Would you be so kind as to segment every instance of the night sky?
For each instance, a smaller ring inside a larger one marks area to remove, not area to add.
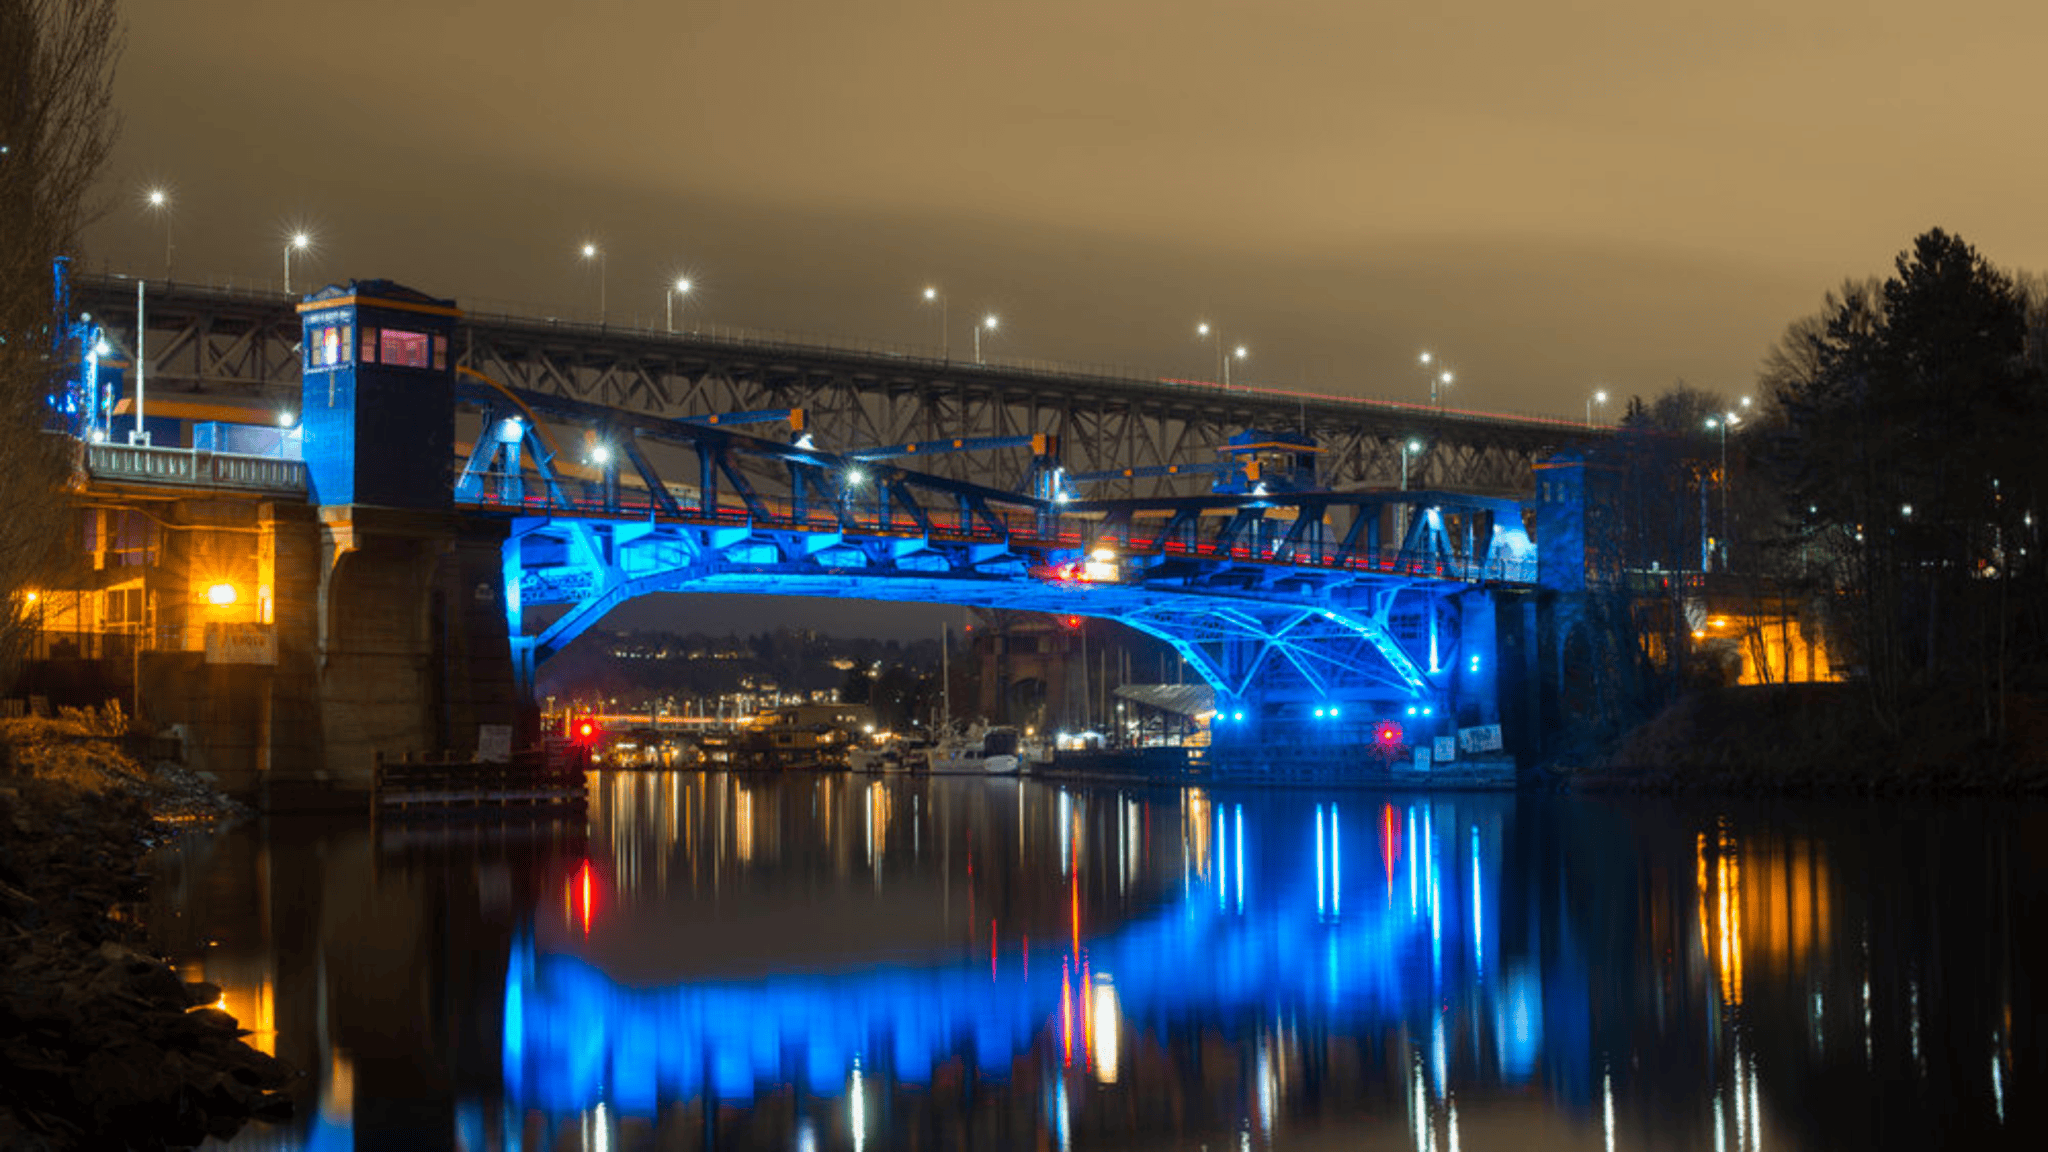
[[[581,244],[602,245],[609,319],[660,325],[667,282],[691,275],[685,321],[914,345],[938,343],[938,315],[918,298],[927,283],[946,291],[955,350],[984,310],[1002,317],[990,354],[1121,365],[1143,375],[1212,377],[1216,360],[1192,329],[1203,318],[1251,349],[1239,381],[1408,400],[1428,396],[1417,352],[1432,349],[1458,374],[1451,405],[1580,416],[1593,389],[1653,395],[1678,379],[1731,396],[1746,392],[1769,341],[1845,276],[1877,274],[1924,228],[1948,227],[2007,268],[2048,269],[2047,161],[2031,128],[2048,6],[1855,0],[1649,5],[1632,2],[1407,4],[1330,0],[1094,0],[845,2],[841,0],[355,0],[340,6],[245,0],[129,3],[130,34],[116,89],[125,124],[86,263],[162,276],[164,228],[141,204],[152,183],[171,189],[178,279],[278,282],[286,232],[308,227],[319,249],[294,261],[296,284],[388,276],[478,309],[596,318],[599,284]]]

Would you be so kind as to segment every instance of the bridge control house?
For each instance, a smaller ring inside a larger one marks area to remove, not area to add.
[[[502,521],[465,518],[451,509],[449,463],[454,447],[453,305],[385,280],[323,288],[298,305],[303,324],[302,386],[283,439],[274,416],[263,424],[191,419],[175,430],[152,418],[153,444],[126,444],[87,434],[76,506],[82,545],[54,587],[36,590],[29,687],[37,704],[94,704],[109,698],[140,714],[149,730],[178,736],[188,765],[214,775],[228,790],[275,806],[349,802],[365,788],[376,752],[475,752],[482,726],[514,726],[519,720],[503,614]],[[222,411],[183,403],[174,395],[155,399],[154,412]]]

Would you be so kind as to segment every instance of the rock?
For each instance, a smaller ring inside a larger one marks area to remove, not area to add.
[[[235,1019],[211,1006],[221,998],[218,986],[184,982],[166,962],[137,948],[132,908],[116,919],[116,905],[139,898],[146,882],[136,866],[158,834],[151,810],[227,812],[195,778],[163,784],[131,765],[101,761],[120,754],[108,744],[35,749],[32,757],[7,743],[20,735],[22,721],[0,721],[0,763],[58,762],[63,771],[54,780],[11,776],[0,792],[0,1149],[156,1148],[197,1144],[209,1135],[230,1138],[252,1114],[274,1119],[290,1114],[290,1102],[278,1091],[293,1075],[284,1065],[244,1044]],[[38,720],[31,738],[49,744],[54,724]]]

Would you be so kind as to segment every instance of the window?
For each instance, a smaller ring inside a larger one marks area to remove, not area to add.
[[[334,368],[346,363],[352,348],[353,328],[349,325],[321,325],[310,329],[305,345],[307,367],[315,369]]]
[[[388,365],[423,369],[430,366],[430,341],[426,334],[384,328],[379,335],[379,362]]]
[[[376,346],[378,337],[378,329],[365,327],[362,331],[361,347],[359,363],[373,364],[377,362]]]
[[[436,334],[433,338],[433,369],[437,371],[445,371],[447,367],[447,357],[448,341],[446,336]]]
[[[132,587],[107,589],[105,594],[104,624],[109,627],[138,628],[144,623],[144,589],[138,585]]]

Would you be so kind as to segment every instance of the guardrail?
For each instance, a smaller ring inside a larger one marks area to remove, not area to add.
[[[306,468],[302,461],[269,457],[136,445],[100,443],[86,445],[86,467],[88,475],[99,480],[287,494],[303,496],[308,492]]]

